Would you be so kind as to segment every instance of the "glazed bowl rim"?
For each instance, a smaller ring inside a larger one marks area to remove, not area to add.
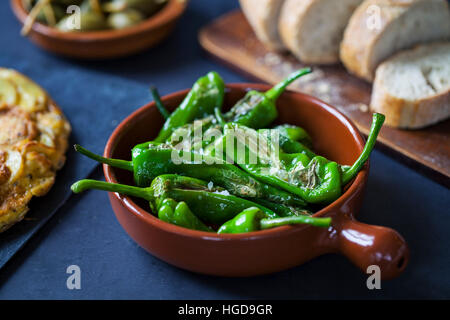
[[[58,31],[57,29],[38,22],[35,22],[32,27],[32,30],[37,33],[55,39],[79,42],[91,42],[109,40],[116,40],[125,38],[129,36],[138,34],[152,30],[167,24],[181,16],[186,7],[187,0],[168,0],[168,3],[160,10],[146,19],[142,22],[130,27],[119,30],[106,30],[83,32],[66,32]],[[11,0],[12,10],[23,26],[23,24],[27,16],[27,12],[23,6],[22,0]]]
[[[137,205],[130,197],[110,192],[110,195],[120,202],[126,209],[143,223],[151,225],[156,228],[185,237],[216,241],[227,240],[243,240],[258,239],[270,237],[274,237],[291,232],[296,232],[310,226],[306,225],[287,226],[283,226],[265,230],[240,234],[220,234],[189,229],[170,224],[159,219],[150,212]],[[346,116],[330,105],[315,97],[306,94],[287,90],[285,94],[290,94],[299,97],[299,100],[308,100],[329,112],[339,120],[347,129],[362,152],[364,145],[364,141],[359,131],[356,127]],[[367,161],[364,167],[357,175],[351,184],[339,198],[314,214],[313,217],[321,217],[326,216],[335,209],[340,207],[357,192],[360,186],[364,186],[368,178],[369,166],[369,161]],[[111,157],[117,143],[123,136],[124,131],[129,127],[128,124],[138,119],[141,114],[146,112],[150,108],[156,108],[155,103],[151,102],[143,106],[136,110],[123,120],[115,129],[109,138],[104,151],[104,157]],[[247,91],[251,89],[263,91],[267,90],[272,87],[264,84],[246,83],[231,83],[226,85],[226,90],[243,90]],[[103,169],[106,181],[114,183],[118,182],[114,173],[114,168],[104,164]],[[171,99],[186,95],[190,89],[186,89],[172,93],[161,98],[162,100]]]

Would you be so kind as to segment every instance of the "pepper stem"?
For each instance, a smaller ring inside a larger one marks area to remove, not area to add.
[[[119,193],[144,199],[148,201],[154,200],[153,191],[151,188],[141,188],[127,185],[111,183],[101,181],[86,179],[85,180],[81,180],[75,183],[71,186],[71,190],[75,193],[80,193],[87,190],[93,189]]]
[[[269,99],[273,101],[277,100],[278,97],[285,91],[286,87],[299,78],[303,76],[312,72],[311,68],[303,68],[291,74],[285,79],[283,80],[265,93],[265,96]]]
[[[220,125],[225,125],[226,123],[226,122],[223,116],[219,107],[215,107],[214,110],[214,114],[216,119]]]
[[[293,216],[277,218],[269,219],[262,219],[260,222],[260,226],[262,230],[277,227],[286,225],[299,224],[306,224],[318,227],[322,227],[326,228],[331,225],[331,217],[323,218],[317,218],[304,215],[300,215],[298,216]]]
[[[103,157],[93,153],[90,151],[75,143],[74,147],[76,151],[88,157],[89,158],[101,163],[107,164],[111,166],[130,171],[133,171],[133,165],[131,161],[116,159],[112,159]]]
[[[359,157],[353,165],[348,169],[343,171],[342,178],[342,185],[346,184],[352,180],[362,168],[365,163],[368,159],[376,143],[376,140],[379,133],[385,120],[385,115],[378,113],[373,113],[373,119],[369,135],[366,143],[362,152]]]
[[[151,85],[150,89],[152,96],[158,110],[164,118],[166,120],[170,117],[170,113],[169,112],[165,107],[162,102],[158,91],[156,87],[152,86]]]

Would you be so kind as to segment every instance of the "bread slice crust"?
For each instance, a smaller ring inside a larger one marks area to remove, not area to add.
[[[239,0],[243,12],[258,38],[268,49],[276,51],[283,51],[285,48],[280,38],[278,30],[278,21],[282,6],[285,0]]]
[[[410,48],[420,43],[431,42],[450,39],[450,14],[447,0],[365,0],[357,9],[353,15],[345,31],[340,50],[341,61],[350,72],[370,82],[374,79],[376,67],[384,60],[399,51]],[[412,30],[408,30],[405,26],[412,21],[411,16],[416,13],[423,16],[415,21],[414,29],[424,23],[433,24],[434,28],[424,31],[424,35],[418,35]],[[395,41],[382,52],[382,42],[389,37],[393,37]],[[430,16],[425,15],[428,11]]]
[[[281,38],[286,47],[299,59],[304,63],[321,64],[334,64],[339,62],[339,45],[342,39],[344,30],[352,13],[363,0],[339,0],[339,2],[334,2],[337,0],[286,0],[281,11],[278,28],[280,33]]]
[[[417,47],[397,54],[380,65],[377,70],[370,104],[373,111],[382,113],[386,115],[386,124],[393,127],[408,129],[418,129],[426,127],[447,119],[450,117],[450,68],[445,68],[450,60],[450,42],[442,42],[417,46]],[[428,78],[420,84],[413,83],[414,81],[418,82],[417,74],[422,74],[425,79],[427,76],[423,70],[434,71],[441,72],[441,80],[442,86],[438,89],[431,84],[431,88],[419,88],[424,90],[428,89],[431,93],[414,97],[412,93],[409,98],[407,92],[401,95],[395,93],[392,84],[393,79],[388,77],[394,77],[393,70],[395,70],[397,65],[406,65],[412,68],[411,73],[414,73],[415,77],[409,76],[406,74],[396,81],[410,81],[412,87],[424,86],[424,83],[429,83]],[[442,68],[438,66],[433,67],[437,70],[431,70],[431,63],[429,64],[422,62],[431,57],[434,53],[440,59],[443,55],[447,57],[446,60],[442,59]]]

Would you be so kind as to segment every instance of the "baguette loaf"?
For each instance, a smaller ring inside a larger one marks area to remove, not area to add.
[[[272,50],[283,50],[284,46],[281,41],[278,31],[278,22],[279,16],[284,0],[239,0],[242,9],[246,17],[259,40],[267,47]]]
[[[281,12],[278,28],[283,42],[288,49],[298,58],[305,63],[330,64],[339,62],[339,46],[342,39],[344,30],[353,12],[363,0],[286,0]]]
[[[371,105],[372,110],[386,115],[386,124],[394,127],[415,129],[427,126],[446,119],[450,116],[450,42],[423,45],[397,54],[380,65],[377,70],[372,94]]]
[[[399,51],[409,48],[421,43],[445,40],[450,39],[450,15],[447,0],[365,0],[354,13],[345,31],[340,53],[342,62],[350,72],[369,81],[373,80],[375,69],[382,61]]]

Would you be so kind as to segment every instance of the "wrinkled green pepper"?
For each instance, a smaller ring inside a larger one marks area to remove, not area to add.
[[[179,150],[189,151],[193,152],[202,153],[204,149],[222,135],[223,127],[218,121],[215,116],[208,116],[204,118],[196,120],[193,122],[185,125],[174,130],[171,136],[166,143]],[[218,111],[218,108],[214,109]]]
[[[243,211],[232,219],[226,222],[219,228],[218,233],[223,234],[227,233],[230,234],[246,233],[256,231],[287,225],[300,224],[306,224],[314,226],[328,228],[331,224],[331,218],[317,218],[304,215],[278,218],[269,218],[258,208],[252,207]]]
[[[264,213],[258,208],[254,207],[250,207],[241,212],[237,216],[230,220],[226,222],[218,229],[217,233],[219,234],[230,233],[234,234],[239,233],[246,233],[254,231],[260,230],[260,221],[266,217]]]
[[[299,197],[269,185],[260,182],[252,177],[247,173],[232,164],[222,163],[214,163],[219,160],[204,156],[196,163],[175,163],[174,159],[178,157],[182,154],[189,159],[195,159],[195,154],[187,152],[177,151],[169,147],[152,142],[148,142],[135,146],[132,151],[132,161],[121,160],[117,159],[108,159],[92,153],[78,145],[74,146],[77,151],[99,162],[130,171],[134,173],[136,185],[142,187],[149,186],[153,179],[160,175],[175,173],[207,181],[211,181],[214,185],[223,187],[234,195],[246,198],[263,198],[275,202],[302,207],[307,203]]]
[[[272,123],[277,118],[278,114],[275,104],[280,95],[284,92],[287,86],[297,79],[311,72],[311,68],[304,68],[293,73],[281,82],[265,93],[253,90],[248,92],[243,99],[242,99],[228,112],[224,116],[225,122],[232,122],[252,128],[257,129],[266,127]]]
[[[262,129],[258,130],[258,133],[263,134],[271,143],[271,137],[274,132],[277,134],[279,146],[283,152],[288,153],[300,153],[304,154],[310,158],[317,156],[310,148],[312,144],[311,139],[308,134],[305,130],[299,127],[287,125],[282,125],[284,126],[279,126],[272,129]]]
[[[284,204],[272,202],[264,199],[252,199],[250,200],[261,205],[275,212],[281,217],[295,216],[302,215],[312,215],[312,213],[308,210],[302,207],[290,206]]]
[[[239,213],[249,207],[257,207],[263,211],[266,216],[273,218],[279,217],[276,213],[269,209],[245,199],[240,198],[230,194],[225,190],[221,188],[209,188],[207,182],[197,179],[175,175],[161,175],[154,180],[149,187],[143,188],[119,184],[114,184],[101,181],[89,180],[88,179],[79,181],[73,184],[71,188],[73,192],[78,193],[90,189],[96,189],[119,193],[148,200],[153,211],[156,212],[161,209],[160,202],[168,198],[180,202],[185,202],[200,220],[208,223],[220,225],[226,221],[231,219]]]
[[[268,170],[271,165],[251,165],[241,164],[240,166],[258,179],[269,184],[280,188],[297,195],[309,203],[330,203],[338,198],[341,194],[341,172],[337,163],[330,161],[323,157],[317,156],[311,159],[302,154],[291,154],[295,157],[287,157],[287,154],[279,154],[286,159],[291,158],[291,161],[286,161],[278,168],[272,171]]]
[[[341,173],[337,164],[319,156],[311,158],[302,153],[296,154],[288,154],[279,149],[276,144],[265,136],[252,129],[234,123],[230,123],[224,126],[224,136],[214,144],[215,148],[226,150],[224,157],[229,161],[233,162],[258,180],[273,186],[287,191],[300,197],[308,203],[324,203],[332,201],[341,195]],[[233,148],[229,147],[231,141]]]
[[[214,116],[209,116],[201,119],[196,123],[191,122],[174,131],[168,141],[172,144],[184,141],[190,143],[190,151],[201,152],[212,142],[210,135],[212,129],[216,130],[214,136],[217,139],[216,133],[221,132],[224,125],[228,122],[233,122],[255,128],[261,128],[271,123],[277,116],[277,110],[275,103],[278,97],[283,93],[287,86],[300,77],[312,71],[309,69],[302,69],[295,72],[266,93],[251,91],[242,99],[226,114],[222,114],[219,106],[214,109]],[[286,136],[285,140],[289,139],[298,140],[305,142],[311,140],[306,131],[302,128],[289,125],[282,125],[276,128]],[[201,131],[194,135],[195,131],[201,125]],[[183,145],[186,151],[187,144]],[[158,110],[162,108],[157,104]],[[165,111],[160,111],[164,115]]]
[[[223,80],[216,72],[209,72],[207,75],[198,79],[191,90],[179,106],[169,117],[165,122],[159,134],[155,140],[157,142],[165,142],[171,135],[175,129],[192,122],[196,119],[200,119],[210,115],[214,115],[214,109],[217,107],[221,108],[223,103],[225,87]]]
[[[206,226],[198,217],[194,215],[188,206],[185,202],[176,202],[174,199],[167,198],[162,200],[158,210],[158,218],[163,221],[172,224],[182,227],[194,230],[205,231],[209,232],[213,231],[210,227]]]
[[[237,124],[225,124],[223,137],[215,145],[228,152],[228,148],[224,148],[227,140],[235,139],[235,147],[231,155],[227,154],[227,158],[232,158],[236,164],[259,180],[297,195],[309,203],[330,203],[338,198],[342,193],[342,186],[355,177],[367,160],[375,144],[376,139],[384,121],[384,115],[374,113],[373,121],[368,139],[363,151],[353,166],[343,168],[336,163],[321,156],[308,157],[305,153],[287,154],[280,150],[263,135],[259,134],[254,130]],[[261,144],[262,140],[267,146],[268,154],[263,156],[253,147]],[[244,152],[239,152],[239,143],[243,148]],[[249,162],[250,158],[257,159],[254,163]],[[249,143],[248,139],[255,141]]]
[[[280,135],[285,137],[290,140],[295,141],[301,142],[301,143],[309,148],[313,147],[312,146],[312,140],[310,136],[306,130],[301,127],[293,125],[287,124],[282,124],[284,125],[279,125],[273,128],[273,130],[277,130],[280,134]]]

